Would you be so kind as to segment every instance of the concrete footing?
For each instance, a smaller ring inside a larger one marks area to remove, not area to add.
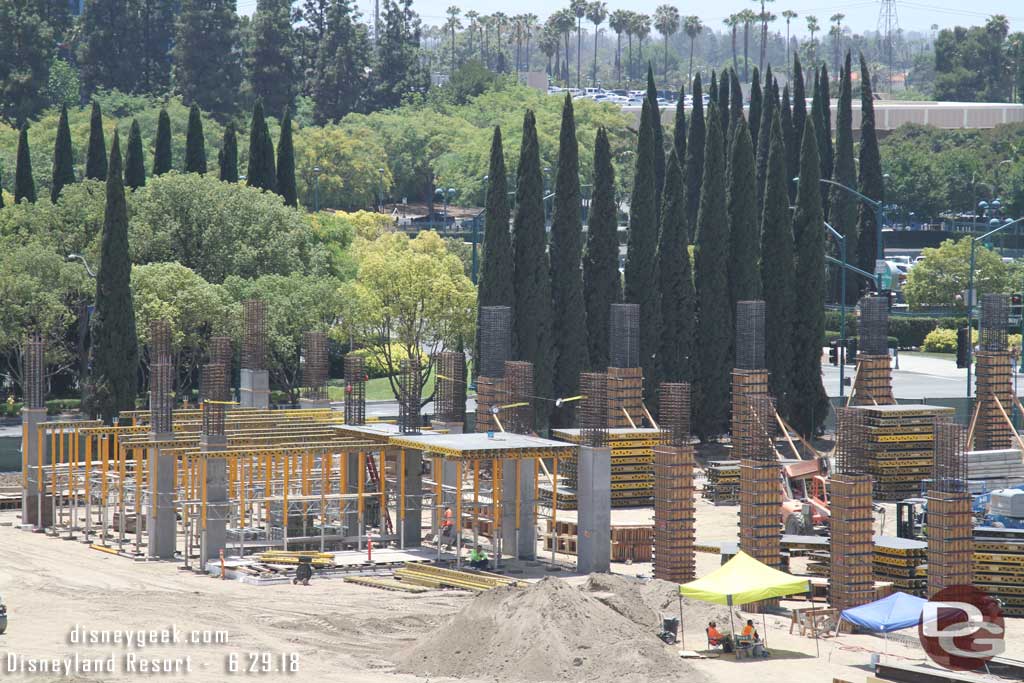
[[[577,549],[578,571],[582,573],[605,572],[610,571],[611,533],[611,449],[582,446],[579,450],[577,465],[578,536]]]
[[[239,394],[240,406],[244,408],[269,409],[270,400],[269,381],[269,374],[267,370],[259,370],[241,369]]]

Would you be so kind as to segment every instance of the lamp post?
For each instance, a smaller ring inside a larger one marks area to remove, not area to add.
[[[384,214],[384,199],[383,195],[384,183],[384,178],[385,168],[378,168],[379,177],[378,196],[378,201],[379,211]]]
[[[319,212],[319,177],[322,172],[322,168],[317,165],[312,168],[314,180],[314,211]]]
[[[874,209],[875,215],[876,262],[884,260],[884,249],[882,237],[882,226],[884,219],[884,213],[885,207],[882,202],[869,197],[855,189],[830,179],[820,178],[819,181],[824,184],[835,186],[848,192],[856,196]],[[878,291],[882,292],[881,281],[881,273],[876,273],[876,286]],[[883,179],[888,178],[888,174],[884,174]]]
[[[1024,217],[1013,220],[1008,219],[1000,225],[998,218],[993,218],[989,221],[993,229],[978,237],[972,237],[970,247],[968,294],[967,298],[968,316],[968,341],[966,358],[967,362],[967,379],[966,394],[967,398],[971,398],[971,385],[973,354],[973,342],[972,338],[973,322],[973,313],[976,296],[974,285],[975,263],[975,254],[976,244],[995,234],[1024,221]]]
[[[79,318],[78,343],[79,365],[80,376],[79,379],[83,400],[86,398],[85,393],[85,377],[87,370],[86,345],[86,337],[90,314],[88,305],[83,301],[79,305]],[[77,261],[81,263],[89,277],[95,279],[97,275],[91,268],[83,255],[76,253],[72,253],[67,255],[66,259],[68,262]]]

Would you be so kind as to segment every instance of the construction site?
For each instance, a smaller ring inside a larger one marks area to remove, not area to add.
[[[645,402],[637,304],[614,304],[609,314],[610,368],[580,375],[578,396],[537,396],[534,365],[512,358],[510,308],[483,307],[474,377],[462,352],[444,351],[432,359],[435,393],[424,403],[424,369],[417,357],[401,360],[397,416],[367,418],[365,359],[354,353],[344,357],[345,401],[328,402],[328,339],[322,331],[302,336],[300,408],[271,410],[264,302],[245,302],[241,348],[214,336],[200,374],[200,404],[184,406],[176,393],[169,323],[157,320],[149,331],[149,408],[123,413],[112,423],[46,418],[42,341],[26,341],[21,480],[0,518],[0,604],[6,605],[5,675],[43,680],[106,680],[161,675],[168,680],[221,681],[241,674],[296,681],[331,676],[347,681],[727,681],[746,674],[767,681],[1024,681],[1024,442],[1011,417],[1024,409],[1013,390],[1006,295],[983,296],[974,403],[966,425],[947,407],[894,400],[888,343],[888,299],[868,296],[859,303],[859,351],[849,397],[834,408],[834,426],[824,440],[808,441],[784,420],[768,387],[764,301],[737,302],[729,439],[701,445],[691,433],[691,387],[685,383],[661,383],[655,412]],[[924,615],[926,601],[966,587],[980,588],[1000,614],[1002,650],[970,670],[940,663],[918,638],[918,622],[875,619],[893,604]],[[573,427],[537,434],[533,412],[542,400],[572,413]],[[180,630],[181,640],[129,647],[109,633]]]

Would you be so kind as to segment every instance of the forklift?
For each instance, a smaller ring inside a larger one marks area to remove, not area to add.
[[[927,512],[927,502],[925,498],[909,498],[896,503],[897,537],[916,540],[925,540],[926,536]]]

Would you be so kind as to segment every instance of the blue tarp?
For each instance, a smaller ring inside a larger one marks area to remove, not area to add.
[[[857,607],[845,610],[841,613],[840,618],[859,626],[873,631],[886,633],[894,631],[917,626],[926,600],[900,592],[896,592],[880,600]]]

